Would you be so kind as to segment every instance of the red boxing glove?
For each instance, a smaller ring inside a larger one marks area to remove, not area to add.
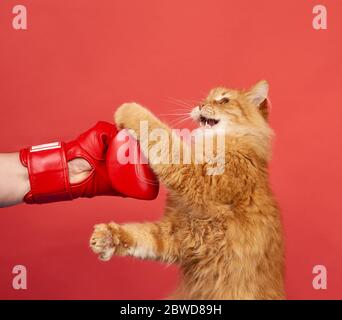
[[[23,165],[27,167],[28,171],[31,189],[24,197],[24,201],[29,204],[38,203],[44,203],[67,200],[71,200],[80,197],[86,197],[90,198],[99,195],[107,195],[127,197],[150,200],[156,198],[159,188],[158,181],[147,164],[127,164],[123,166],[117,166],[114,170],[112,166],[108,166],[106,162],[111,163],[111,157],[115,157],[116,147],[120,146],[115,139],[118,132],[115,126],[106,122],[100,121],[93,127],[81,135],[75,140],[67,143],[59,142],[45,144],[23,149],[20,152],[20,159]],[[92,168],[89,175],[84,181],[74,184],[70,184],[67,162],[76,158],[81,158],[86,159]],[[107,150],[110,145],[110,154],[107,154]],[[116,179],[117,172],[119,179]],[[141,179],[145,176],[148,179]],[[122,167],[124,174],[121,172]],[[107,173],[110,171],[111,176]]]
[[[129,194],[130,197],[141,199],[152,200],[157,196],[159,189],[159,185],[158,181],[148,165],[148,162],[141,151],[138,142],[125,130],[121,130],[110,143],[107,152],[107,169],[111,182],[113,188],[124,194]],[[127,181],[134,181],[134,183],[127,183]],[[126,184],[122,182],[126,180]]]

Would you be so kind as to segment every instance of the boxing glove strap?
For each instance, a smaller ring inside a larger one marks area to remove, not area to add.
[[[58,142],[29,147],[20,151],[20,159],[23,165],[27,167],[28,171],[31,190],[24,196],[24,202],[31,204],[34,203],[43,203],[67,200],[72,200],[72,195],[70,187],[67,162],[65,154],[64,143]]]

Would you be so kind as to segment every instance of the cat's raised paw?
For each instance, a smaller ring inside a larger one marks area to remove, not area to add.
[[[110,260],[115,250],[115,240],[116,240],[113,236],[111,230],[107,224],[99,224],[94,226],[94,230],[90,240],[90,246],[94,253],[99,255],[99,259],[106,261]]]
[[[135,130],[139,129],[139,122],[142,120],[147,120],[145,116],[149,114],[149,111],[142,106],[137,103],[132,102],[130,103],[125,103],[120,106],[116,111],[114,115],[114,121],[116,125],[119,129],[131,129]]]
[[[110,260],[113,254],[124,255],[130,247],[131,243],[129,235],[122,229],[122,227],[115,223],[110,223],[108,224],[103,224],[95,225],[93,233],[90,240],[90,246],[94,253],[98,255],[100,260],[106,261]]]

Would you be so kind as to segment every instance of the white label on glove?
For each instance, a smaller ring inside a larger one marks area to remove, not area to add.
[[[51,143],[44,144],[33,146],[31,147],[30,152],[36,152],[45,150],[49,150],[54,149],[61,148],[61,143],[59,142],[55,142]]]

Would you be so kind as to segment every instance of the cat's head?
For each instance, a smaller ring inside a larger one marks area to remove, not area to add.
[[[205,100],[192,110],[191,115],[194,120],[198,122],[201,127],[213,129],[221,128],[227,130],[228,134],[231,132],[233,133],[253,131],[255,129],[260,129],[268,126],[267,122],[268,112],[267,108],[268,104],[267,98],[268,92],[268,83],[264,80],[259,82],[250,89],[248,90],[243,90],[229,89],[221,87],[212,89]]]
[[[247,90],[242,90],[230,89],[221,87],[212,89],[206,99],[198,106],[191,111],[191,117],[199,123],[201,129],[210,129],[204,131],[224,132],[229,136],[247,136],[254,137],[257,143],[268,144],[272,133],[267,121],[269,102],[267,98],[269,87],[267,81],[264,80],[259,82]]]

